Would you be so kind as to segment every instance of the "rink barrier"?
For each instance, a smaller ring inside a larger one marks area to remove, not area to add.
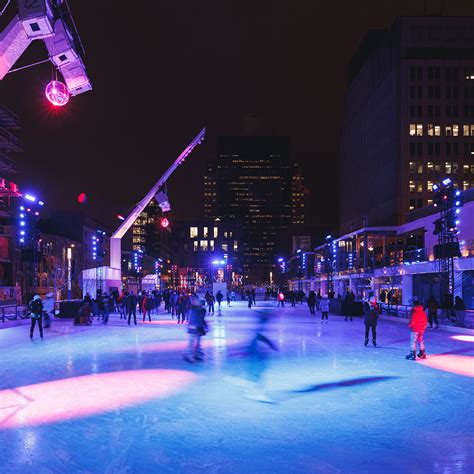
[[[0,307],[0,318],[2,322],[9,321],[15,321],[19,319],[27,319],[28,315],[27,309],[25,305],[5,305]]]

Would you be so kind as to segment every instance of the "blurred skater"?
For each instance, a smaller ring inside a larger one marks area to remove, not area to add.
[[[207,324],[205,320],[206,311],[205,306],[205,301],[200,299],[196,296],[191,297],[191,305],[189,313],[188,333],[189,335],[189,346],[187,354],[183,355],[184,359],[190,362],[203,360],[204,353],[202,352],[200,344],[201,337],[207,333]]]

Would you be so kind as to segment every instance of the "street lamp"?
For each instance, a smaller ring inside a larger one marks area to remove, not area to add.
[[[67,279],[68,297],[68,301],[71,301],[72,286],[71,275],[71,270],[72,264],[71,266],[72,258],[72,248],[68,246],[67,251],[67,264],[68,262],[67,269]]]

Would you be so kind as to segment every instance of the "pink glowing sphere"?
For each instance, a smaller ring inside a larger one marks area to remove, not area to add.
[[[77,198],[78,203],[80,204],[84,204],[86,203],[88,198],[86,194],[84,193],[80,193]]]
[[[167,218],[163,218],[162,220],[161,218],[161,225],[163,228],[167,228],[169,225],[169,220]]]
[[[55,106],[63,106],[67,104],[69,100],[70,96],[69,90],[65,84],[59,81],[53,80],[46,86],[45,91],[46,98]]]

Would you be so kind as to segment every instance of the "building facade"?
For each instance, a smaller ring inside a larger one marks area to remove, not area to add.
[[[312,289],[324,294],[333,291],[335,296],[344,296],[349,289],[353,290],[358,300],[365,300],[371,291],[376,297],[380,297],[382,291],[391,292],[393,305],[410,306],[415,299],[425,302],[431,294],[440,302],[443,300],[440,261],[435,253],[439,238],[434,234],[435,222],[439,217],[436,207],[431,206],[407,213],[405,224],[398,226],[385,226],[361,228],[337,238],[332,239],[314,249],[314,267],[310,269],[302,263],[308,260],[310,252],[305,257],[303,252],[292,265],[300,274],[290,274],[290,286],[295,288],[300,285],[306,293]],[[474,309],[474,188],[464,192],[464,204],[459,213],[459,256],[454,258],[454,295],[462,298],[467,309]],[[470,322],[474,325],[474,316]]]
[[[205,216],[212,219],[218,218],[225,222],[236,222],[242,225],[242,244],[243,270],[245,282],[250,284],[268,282],[275,265],[277,254],[285,243],[291,224],[304,224],[304,201],[303,178],[301,174],[291,161],[291,150],[289,137],[257,136],[240,136],[238,137],[219,137],[217,147],[217,158],[208,164],[204,185]]]
[[[433,184],[448,175],[460,189],[470,189],[474,183],[474,17],[404,17],[397,20],[388,31],[373,31],[368,34],[350,64],[341,141],[341,233],[347,233],[361,227],[404,224],[406,213],[432,204]]]
[[[216,219],[203,221],[181,221],[172,224],[172,240],[171,275],[175,286],[203,286],[207,287],[214,282],[226,282],[230,287],[240,286],[243,282],[243,261],[242,230],[241,226]]]

